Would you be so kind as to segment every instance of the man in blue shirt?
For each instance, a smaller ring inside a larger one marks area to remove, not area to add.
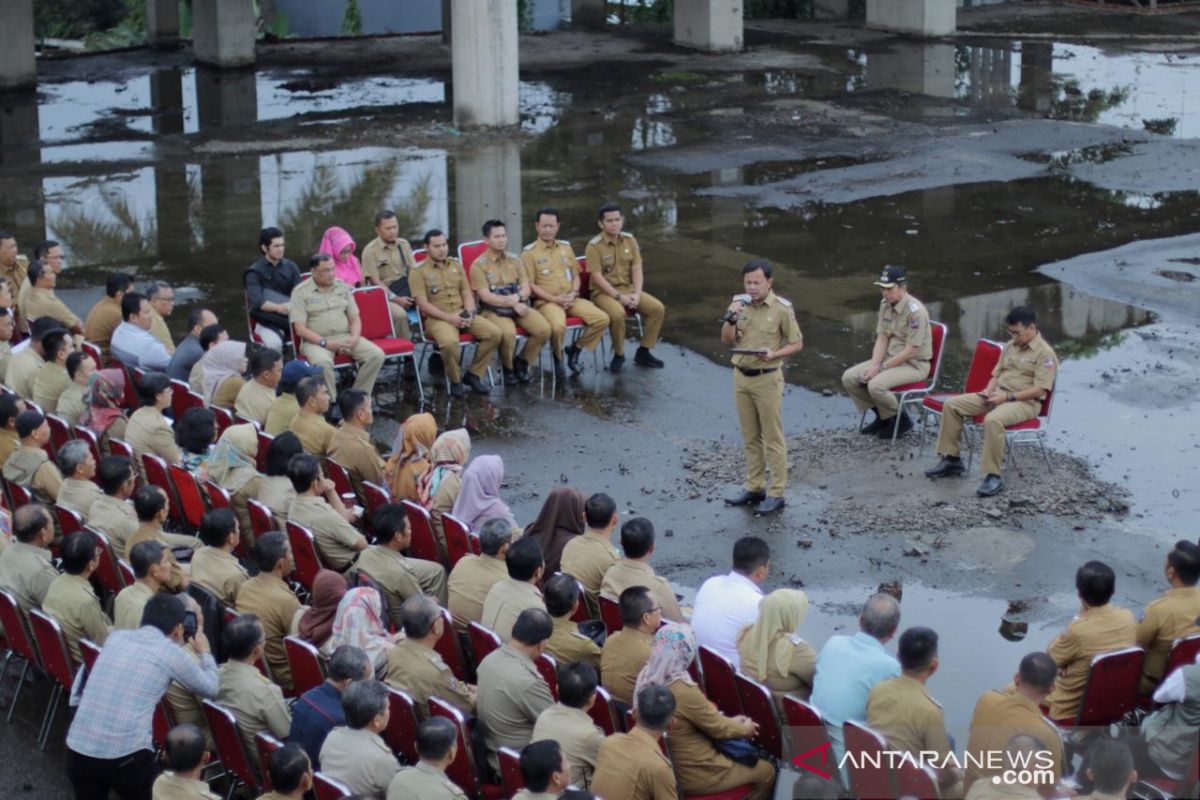
[[[847,719],[865,722],[868,697],[871,689],[881,681],[899,676],[901,671],[898,661],[884,649],[884,645],[893,637],[900,623],[900,607],[895,598],[887,594],[876,594],[865,603],[859,617],[860,631],[852,636],[833,636],[826,643],[818,655],[811,702],[824,716],[838,762],[844,754],[843,724]]]
[[[328,667],[328,676],[325,682],[303,694],[293,706],[291,727],[288,736],[288,743],[300,745],[308,755],[314,770],[319,769],[318,755],[326,737],[333,728],[345,724],[342,702],[342,695],[351,682],[374,678],[374,669],[365,652],[358,647],[344,645],[337,648],[331,656]]]

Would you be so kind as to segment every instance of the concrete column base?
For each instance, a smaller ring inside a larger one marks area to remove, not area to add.
[[[605,0],[571,0],[571,24],[573,29],[595,29],[602,28],[606,22]]]
[[[145,9],[148,45],[157,49],[173,48],[180,43],[180,29],[179,6],[178,0],[145,0]]]
[[[956,30],[956,0],[866,0],[866,23],[869,28],[934,37],[953,35]]]
[[[193,0],[193,40],[194,56],[197,62],[223,68],[252,65],[255,61],[256,21],[252,4],[246,0]]]
[[[741,51],[744,43],[743,8],[741,0],[674,0],[674,42],[679,45],[709,52]]]
[[[37,83],[33,0],[3,0],[0,4],[0,91],[5,91],[34,88]]]
[[[495,143],[464,150],[454,156],[454,189],[456,229],[459,243],[482,239],[481,225],[487,220],[498,219],[505,223],[509,239],[508,251],[519,252],[525,241],[522,232],[521,152],[517,142],[500,140]]]
[[[518,27],[517,10],[515,0],[456,0],[452,4],[452,87],[455,125],[464,126],[509,126],[519,123]]]

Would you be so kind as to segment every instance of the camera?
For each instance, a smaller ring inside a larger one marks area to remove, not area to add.
[[[183,635],[185,641],[190,641],[195,637],[198,627],[198,618],[195,612],[190,610],[185,612],[185,618],[183,624]]]

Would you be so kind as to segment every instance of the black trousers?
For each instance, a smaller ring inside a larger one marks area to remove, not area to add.
[[[115,793],[123,800],[151,800],[153,784],[157,774],[154,755],[151,750],[140,750],[128,755],[112,759],[99,759],[87,756],[68,749],[67,756],[67,775],[73,787],[76,800],[107,800],[110,790]]]

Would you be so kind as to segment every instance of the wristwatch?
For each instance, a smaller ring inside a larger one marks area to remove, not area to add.
[[[325,338],[321,338],[318,343],[321,348],[326,348],[327,344],[327,340]]]
[[[1014,402],[1015,400],[1015,394],[1011,393],[1007,393],[1007,398],[1009,402]]]

